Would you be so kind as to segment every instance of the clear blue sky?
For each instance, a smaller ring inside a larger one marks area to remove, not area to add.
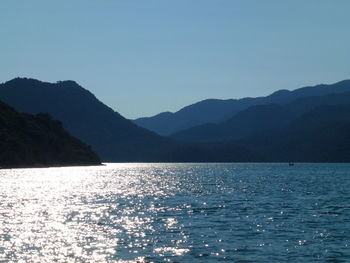
[[[34,0],[30,1],[0,0],[0,83],[18,76],[35,78],[45,81],[74,80],[92,92],[102,101],[128,118],[153,115],[162,111],[176,111],[182,107],[207,98],[235,98],[266,95],[278,89],[294,89],[302,86],[334,82],[350,78],[350,1],[344,0],[125,0]]]

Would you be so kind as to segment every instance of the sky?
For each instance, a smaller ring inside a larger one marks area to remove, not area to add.
[[[100,100],[127,118],[150,116],[165,111],[176,111],[183,107],[208,98],[224,99],[263,96],[280,89],[293,89],[321,83],[331,83],[350,78],[350,1],[344,0],[158,0],[0,0],[0,82],[5,82],[15,77],[28,77],[50,82],[62,80],[73,80],[92,92]]]

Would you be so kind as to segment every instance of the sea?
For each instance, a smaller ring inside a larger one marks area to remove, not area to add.
[[[297,164],[243,163],[217,164],[213,163],[185,164],[110,163],[103,166],[24,169],[0,169],[0,262],[234,262],[350,262],[350,164]]]

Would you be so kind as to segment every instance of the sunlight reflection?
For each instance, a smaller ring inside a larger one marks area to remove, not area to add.
[[[0,245],[0,261],[18,261],[23,260],[33,262],[102,262],[113,259],[117,262],[144,262],[144,257],[140,256],[137,249],[145,249],[157,240],[147,238],[148,234],[154,232],[155,222],[158,213],[155,208],[151,214],[145,215],[145,211],[155,207],[155,202],[145,203],[145,199],[155,200],[170,195],[175,185],[159,179],[159,172],[162,168],[159,164],[153,173],[149,165],[141,164],[109,164],[102,167],[75,167],[40,169],[17,169],[0,171],[1,181],[1,210],[0,219],[2,223]],[[177,222],[174,218],[168,218],[165,229],[174,227]],[[186,251],[174,248],[173,253],[177,255]],[[167,176],[167,171],[163,170],[160,175]],[[171,251],[167,248],[162,253]]]
[[[247,260],[253,262],[270,259],[272,254],[276,255],[274,262],[281,262],[285,253],[291,256],[291,261],[300,262],[306,258],[324,261],[335,260],[333,251],[340,251],[339,262],[348,258],[349,214],[348,204],[349,196],[349,166],[335,165],[322,174],[312,165],[298,165],[293,175],[289,168],[286,174],[282,165],[251,164],[108,164],[100,167],[71,167],[61,168],[0,170],[0,262],[119,262],[123,263],[140,262],[233,262]]]

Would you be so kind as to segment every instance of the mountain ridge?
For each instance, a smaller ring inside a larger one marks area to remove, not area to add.
[[[343,80],[332,84],[321,84],[313,86],[306,86],[292,91],[286,90],[278,90],[267,96],[263,96],[254,98],[250,97],[238,99],[229,99],[225,100],[215,99],[209,99],[198,102],[185,107],[174,113],[169,112],[165,112],[149,117],[139,118],[132,121],[136,124],[159,134],[167,136],[179,131],[191,128],[206,123],[218,123],[226,120],[241,111],[251,106],[262,104],[268,104],[272,103],[283,104],[290,102],[295,99],[302,97],[322,95],[332,93],[336,88],[339,92],[350,91],[350,80]]]
[[[74,136],[91,145],[104,161],[112,161],[117,160],[124,161],[130,159],[138,160],[137,152],[132,150],[132,154],[130,147],[139,148],[141,152],[145,145],[159,144],[167,142],[169,139],[163,138],[143,128],[140,128],[98,100],[92,93],[73,81],[61,81],[54,83],[42,82],[38,80],[25,78],[16,78],[0,85],[0,99],[11,105],[19,111],[34,114],[41,112],[47,112],[55,118],[61,121],[66,129]],[[134,135],[135,139],[126,145],[121,142],[128,139],[130,135]],[[118,136],[114,135],[114,130],[118,130]],[[121,148],[117,151],[115,147]]]
[[[138,126],[125,118],[101,102],[90,92],[86,90],[74,81],[62,81],[55,83],[42,82],[38,80],[23,78],[17,78],[0,85],[0,98],[21,112],[36,114],[40,112],[47,112],[56,119],[61,121],[63,125],[70,133],[91,146],[101,157],[103,161],[122,162],[158,162],[174,161],[179,162],[202,161],[252,161],[256,159],[255,155],[240,146],[221,144],[216,145],[192,143],[179,143],[170,138],[163,137]]]
[[[295,118],[321,105],[327,105],[346,104],[350,102],[350,92],[335,94],[331,94],[320,96],[306,97],[297,99],[287,104],[282,105],[278,104],[257,105],[249,107],[249,108],[238,113],[231,118],[223,122],[216,124],[212,123],[200,125],[186,130],[181,131],[172,135],[174,139],[186,141],[207,142],[235,140],[243,137],[251,136],[260,132],[271,129],[277,126],[281,126],[290,122]]]

